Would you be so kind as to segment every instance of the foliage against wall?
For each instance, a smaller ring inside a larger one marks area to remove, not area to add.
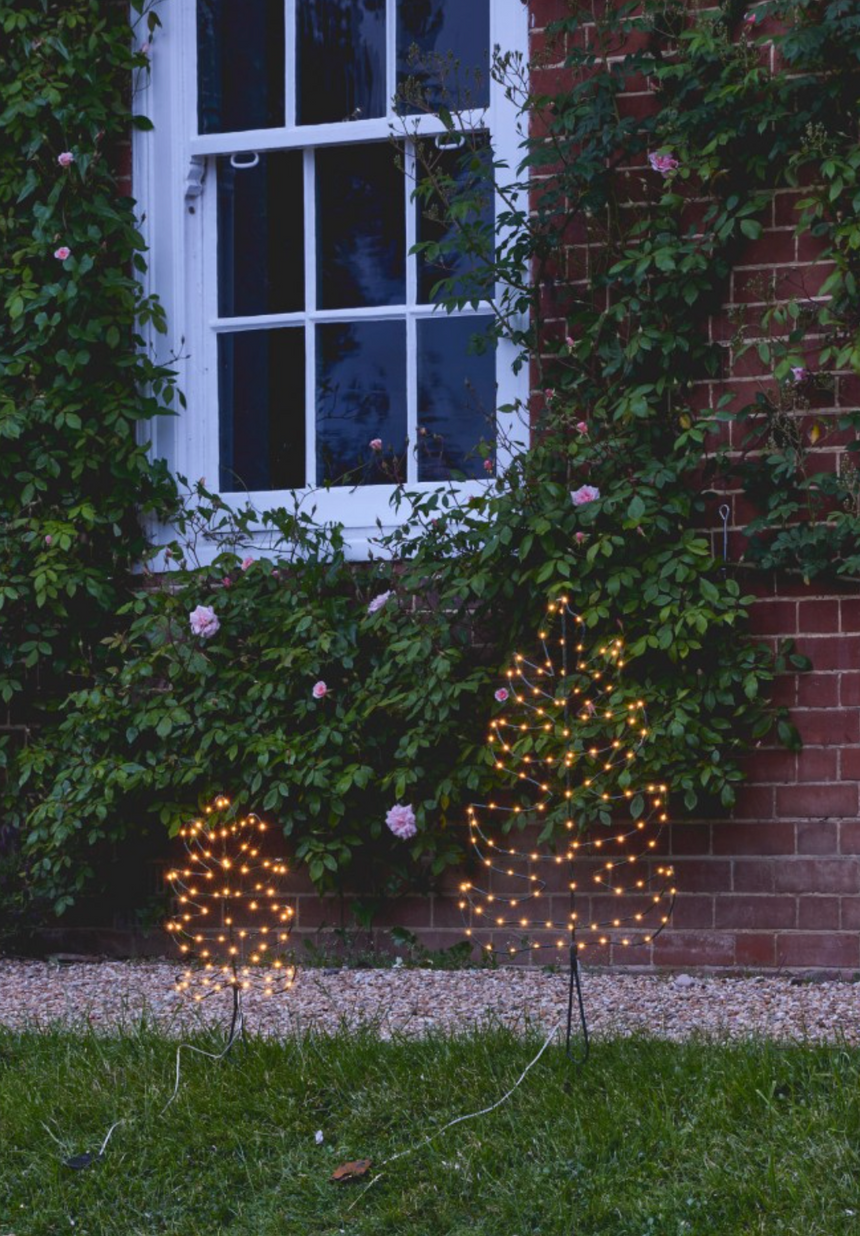
[[[453,300],[499,284],[497,330],[514,338],[539,377],[533,449],[464,506],[453,485],[428,496],[399,495],[408,520],[366,573],[345,562],[340,529],[317,527],[304,508],[267,513],[264,546],[249,535],[253,514],[234,519],[200,486],[191,492],[173,550],[180,570],[165,588],[142,588],[119,615],[100,662],[67,701],[65,715],[17,763],[12,784],[32,794],[23,843],[42,892],[61,908],[87,880],[92,848],[157,820],[173,828],[201,796],[227,787],[283,823],[318,884],[359,880],[376,895],[434,875],[461,856],[460,806],[486,786],[489,768],[480,743],[492,704],[493,667],[532,632],[549,591],[565,589],[595,635],[622,630],[631,656],[623,694],[644,694],[652,706],[654,774],[671,782],[684,806],[732,804],[743,752],[776,721],[783,741],[796,741],[789,722],[767,708],[768,687],[785,663],[744,634],[749,598],[702,532],[713,488],[740,483],[759,506],[749,557],[768,567],[856,573],[857,515],[851,471],[815,468],[828,437],[853,450],[856,419],[808,415],[835,369],[858,368],[855,283],[860,231],[853,111],[858,93],[854,7],[840,2],[725,6],[702,14],[649,0],[641,13],[620,5],[597,19],[582,10],[556,25],[570,81],[552,94],[521,90],[521,65],[502,57],[497,68],[535,122],[522,171],[541,176],[530,214],[512,192],[496,238],[481,227],[483,154],[464,149],[468,175],[454,179],[425,151],[426,204],[446,202],[461,224],[459,238],[438,242],[432,258],[464,245],[478,261],[472,288],[446,288]],[[697,383],[726,374],[727,353],[705,328],[724,300],[731,266],[758,236],[776,188],[809,185],[797,227],[820,241],[833,270],[821,297],[775,300],[759,319],[736,322],[733,359],[754,352],[764,370],[753,406],[701,409]],[[413,804],[419,831],[407,844],[385,829],[385,814],[396,802]],[[211,566],[196,568],[191,547],[203,526],[222,539],[223,555]],[[546,356],[540,341],[550,284],[565,327]],[[652,108],[629,112],[624,95],[644,79],[655,84]],[[577,282],[566,265],[572,238],[588,259],[587,278]],[[773,36],[790,72],[773,72],[759,45]],[[119,344],[115,353],[135,380],[147,362]],[[136,549],[127,534],[116,538],[126,562]],[[57,384],[53,407],[64,410],[68,383]],[[155,408],[137,393],[129,404],[145,415]],[[24,659],[18,644],[6,656],[15,667]],[[32,4],[33,29],[49,10]],[[128,454],[152,484],[140,454]],[[86,56],[79,29],[73,56]],[[72,313],[64,300],[57,330]],[[124,257],[138,244],[129,230]]]
[[[105,660],[100,640],[114,625],[116,609],[128,593],[129,570],[145,549],[140,519],[170,502],[173,487],[163,467],[150,463],[145,449],[146,423],[173,403],[171,375],[141,351],[139,332],[145,324],[164,329],[159,302],[142,295],[135,273],[143,268],[143,248],[131,200],[119,193],[116,151],[131,133],[131,81],[146,71],[146,55],[132,49],[126,7],[89,0],[0,2],[0,241],[0,590],[0,702],[22,726],[48,724],[73,686],[91,680]],[[26,807],[12,738],[0,736],[0,768],[11,763],[2,798],[5,828],[22,824]]]

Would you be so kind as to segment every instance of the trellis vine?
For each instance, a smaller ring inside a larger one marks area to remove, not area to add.
[[[362,886],[367,913],[383,894],[430,882],[464,855],[463,806],[491,776],[481,739],[493,703],[494,669],[534,627],[549,594],[565,592],[595,638],[623,630],[628,657],[625,689],[650,700],[653,775],[670,782],[689,812],[730,808],[748,748],[775,725],[783,742],[797,742],[789,720],[766,703],[776,674],[805,664],[787,647],[777,657],[746,634],[747,577],[716,558],[708,533],[712,494],[738,486],[760,512],[749,528],[748,567],[857,575],[860,489],[853,466],[825,467],[827,446],[856,450],[856,414],[820,410],[836,373],[860,368],[856,287],[860,224],[855,123],[859,19],[845,3],[731,4],[699,13],[682,4],[579,9],[549,31],[566,62],[566,79],[552,94],[528,89],[516,59],[501,55],[495,68],[522,104],[532,208],[515,189],[516,169],[496,168],[506,204],[494,233],[480,221],[487,189],[485,151],[464,149],[465,175],[451,176],[427,150],[420,194],[428,210],[450,209],[461,230],[428,246],[431,261],[465,246],[475,269],[469,282],[440,281],[454,304],[499,288],[495,332],[513,338],[537,375],[534,447],[465,505],[453,484],[430,495],[398,494],[405,523],[365,571],[345,561],[341,529],[317,526],[304,507],[236,516],[198,485],[176,514],[175,571],[167,588],[148,580],[128,598],[126,569],[144,549],[135,509],[170,501],[170,480],[135,443],[132,426],[170,405],[173,379],[137,347],[135,321],[162,322],[157,302],[143,298],[128,269],[144,259],[130,203],[117,199],[105,151],[130,122],[123,88],[146,57],[129,51],[119,7],[28,1],[0,7],[10,51],[2,68],[4,292],[0,555],[2,689],[13,702],[31,670],[50,663],[38,739],[12,757],[7,771],[6,818],[19,829],[33,889],[61,910],[89,880],[104,845],[153,825],[175,829],[201,798],[224,789],[279,819],[320,887]],[[801,296],[771,289],[764,312],[732,322],[731,347],[711,337],[706,324],[726,301],[730,270],[761,235],[777,190],[804,186],[797,231],[820,242],[828,282]],[[749,407],[702,407],[701,391],[745,355],[758,358],[761,386]],[[384,827],[396,803],[412,805],[418,832],[404,840]],[[199,568],[192,549],[201,530],[223,542],[215,564]],[[624,97],[645,80],[653,87],[650,107],[633,111]],[[207,610],[205,636],[188,625],[198,604]],[[782,68],[772,73],[767,43],[777,45]]]

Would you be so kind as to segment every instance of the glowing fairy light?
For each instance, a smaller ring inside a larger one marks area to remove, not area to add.
[[[589,654],[582,619],[571,610],[567,596],[548,603],[546,627],[539,632],[541,650],[531,658],[517,652],[504,676],[509,686],[505,712],[491,720],[488,741],[504,789],[487,802],[466,809],[470,838],[482,875],[460,885],[459,905],[464,915],[466,936],[486,952],[512,957],[527,951],[569,949],[572,960],[591,947],[627,949],[650,945],[669,920],[675,896],[673,868],[656,860],[659,836],[667,821],[667,785],[637,778],[637,760],[649,734],[644,698],[629,698],[619,680],[625,657],[622,639],[603,640]],[[568,865],[567,896],[542,872],[548,866]],[[519,835],[539,828],[541,845],[517,843]],[[575,902],[582,891],[582,908]]]
[[[165,874],[174,894],[175,910],[164,926],[177,947],[185,967],[174,983],[176,990],[198,1001],[225,991],[233,993],[234,1017],[242,994],[252,990],[267,997],[291,988],[296,972],[288,948],[294,913],[279,887],[288,870],[285,859],[272,856],[266,843],[269,826],[255,814],[241,815],[227,797],[219,794],[197,818],[180,828],[187,858]]]

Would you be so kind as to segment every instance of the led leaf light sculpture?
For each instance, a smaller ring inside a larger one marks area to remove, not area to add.
[[[165,875],[175,895],[175,911],[165,925],[187,965],[176,981],[176,990],[190,994],[196,1002],[225,991],[233,993],[232,1037],[241,1015],[243,994],[253,990],[267,997],[291,988],[296,972],[287,949],[295,910],[286,902],[281,886],[288,869],[284,859],[271,856],[265,844],[268,825],[254,814],[238,815],[227,796],[217,796],[199,817],[179,830],[186,849],[186,861]]]
[[[659,834],[667,822],[667,785],[640,778],[637,762],[649,737],[644,701],[622,684],[623,642],[615,637],[589,650],[583,620],[571,610],[567,596],[548,604],[546,625],[539,633],[541,651],[533,660],[516,653],[498,698],[504,702],[504,712],[492,720],[488,739],[501,783],[498,798],[468,807],[468,825],[479,874],[460,884],[460,906],[467,922],[466,935],[489,955],[513,957],[524,952],[567,951],[570,965],[567,1046],[569,1052],[574,991],[578,998],[586,1051],[588,1039],[579,981],[579,956],[592,946],[648,947],[669,921],[675,894],[672,867],[658,859]],[[566,876],[560,888],[560,867]]]

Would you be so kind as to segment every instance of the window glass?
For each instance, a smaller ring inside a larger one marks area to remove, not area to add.
[[[488,142],[484,141],[473,149],[465,150],[458,148],[439,151],[430,141],[421,145],[426,164],[417,175],[429,185],[436,184],[439,190],[431,189],[429,197],[421,196],[417,199],[417,241],[440,246],[440,250],[423,250],[418,253],[418,300],[424,304],[443,297],[433,295],[433,289],[441,280],[454,279],[453,294],[482,290],[484,297],[492,296],[493,288],[481,289],[478,277],[485,266],[480,257],[484,244],[492,246],[494,211],[492,184],[492,157]],[[449,207],[452,199],[459,208],[457,222],[453,221]],[[473,252],[464,251],[463,240],[468,243]],[[458,240],[457,248],[448,247]],[[468,201],[469,210],[463,209]]]
[[[303,171],[301,151],[285,151],[266,154],[219,157],[218,162],[218,293],[220,317],[303,311],[304,305],[303,224]]]
[[[284,0],[197,0],[198,124],[200,133],[216,133],[282,126],[284,122],[285,42]]]
[[[438,110],[440,106],[461,110],[486,107],[489,103],[490,40],[489,0],[397,0],[397,55],[398,89],[406,94],[408,110]]]
[[[477,354],[471,350],[474,337],[485,333],[491,319],[485,315],[437,318],[417,322],[418,383],[418,478],[424,481],[445,480],[456,474],[474,479],[488,476],[483,457],[477,449],[479,443],[495,441],[495,354],[492,346]]]
[[[218,334],[219,393],[220,488],[221,492],[258,491],[300,488],[305,485],[304,328],[281,328]]]
[[[398,165],[397,151],[389,142],[325,148],[316,151],[318,308],[329,309],[401,304],[405,301],[406,242],[405,237],[406,190],[403,171]]]
[[[390,483],[404,477],[407,428],[406,395],[406,331],[404,321],[366,322],[325,324],[317,328],[317,483],[332,482],[349,485]],[[381,450],[374,450],[369,443],[381,442]]]
[[[385,0],[297,0],[297,118],[299,124],[313,124],[380,117],[386,114],[386,31]]]

